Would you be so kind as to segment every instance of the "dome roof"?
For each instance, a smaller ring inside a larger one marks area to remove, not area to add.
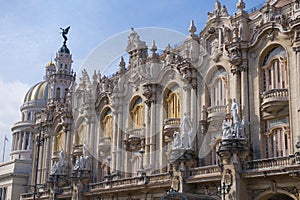
[[[68,49],[66,45],[64,45],[59,49],[59,53],[65,53],[70,54],[70,50]]]
[[[55,64],[51,61],[47,63],[46,68],[50,68],[48,67],[53,66],[55,67]]]
[[[25,96],[24,101],[24,103],[35,102],[37,101],[44,102],[46,103],[48,98],[48,83],[47,81],[43,81],[38,83],[29,89],[29,90]]]

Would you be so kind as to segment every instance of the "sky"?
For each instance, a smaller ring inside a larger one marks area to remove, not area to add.
[[[20,108],[27,90],[36,83],[42,80],[46,64],[55,57],[55,53],[61,46],[63,40],[60,33],[60,28],[71,26],[68,36],[67,44],[72,54],[73,60],[73,68],[79,75],[82,68],[89,68],[104,69],[109,62],[103,62],[96,66],[87,66],[87,58],[92,55],[104,59],[112,59],[116,56],[124,54],[127,41],[127,37],[130,33],[130,28],[134,27],[138,33],[147,32],[147,36],[157,41],[162,36],[150,31],[160,29],[173,32],[178,38],[169,39],[171,44],[175,41],[188,35],[188,28],[191,20],[194,20],[198,34],[205,25],[207,18],[207,12],[213,11],[215,0],[150,0],[146,1],[136,0],[66,0],[62,1],[54,0],[49,1],[37,0],[9,0],[0,0],[1,11],[0,16],[0,98],[0,147],[1,163],[2,159],[4,136],[10,141],[6,143],[5,161],[8,160],[11,147],[11,127],[21,119]],[[236,4],[239,0],[220,0],[221,4],[225,4],[230,14],[236,12]],[[264,2],[264,0],[244,0],[247,10]],[[118,38],[117,49],[105,47]],[[105,53],[114,55],[114,57],[105,58]],[[102,47],[102,51],[94,51],[100,46]],[[158,46],[163,44],[158,42]]]

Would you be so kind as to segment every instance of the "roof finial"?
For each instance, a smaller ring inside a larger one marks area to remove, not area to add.
[[[238,4],[237,2],[236,6],[239,12],[242,12],[243,11],[245,7],[245,2],[244,4],[243,0],[238,0]]]
[[[155,43],[155,40],[152,41],[152,45],[151,49],[152,53],[155,53],[157,51],[157,47]]]
[[[194,24],[194,20],[191,20],[190,26],[188,31],[190,32],[190,36],[194,36],[196,31],[197,31],[197,30]]]
[[[123,56],[121,56],[121,61],[120,59],[119,68],[120,66],[119,70],[122,71],[126,70],[125,66],[126,64],[124,60]]]

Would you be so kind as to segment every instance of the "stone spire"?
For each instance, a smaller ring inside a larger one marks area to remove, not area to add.
[[[196,31],[197,31],[197,29],[194,24],[194,20],[191,20],[189,30],[188,31],[190,32],[190,36],[194,36]]]
[[[126,70],[125,66],[126,64],[122,55],[121,58],[119,65],[119,71],[121,71],[121,72]]]
[[[245,7],[245,2],[244,4],[243,0],[238,0],[238,4],[237,2],[236,6],[239,12],[242,12],[243,11]]]
[[[149,54],[148,60],[154,62],[158,62],[159,58],[159,55],[155,52],[157,51],[157,47],[154,40],[153,39],[152,44],[151,49],[150,49],[152,53],[151,54],[150,56]]]

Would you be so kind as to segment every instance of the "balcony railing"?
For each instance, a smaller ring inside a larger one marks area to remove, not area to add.
[[[278,168],[285,167],[292,165],[295,163],[295,158],[293,157],[279,157],[275,158],[265,159],[249,161],[244,163],[243,169],[246,170],[259,170],[270,169],[274,169]]]
[[[99,144],[98,147],[100,152],[109,152],[111,148],[111,137],[102,137],[104,138],[100,138]]]
[[[164,120],[164,128],[163,126],[164,131],[164,135],[169,138],[172,138],[174,133],[174,131],[179,131],[180,129],[181,119],[179,118],[169,118]]]
[[[145,135],[145,128],[136,128],[134,129],[130,129],[129,132],[129,138],[136,137],[141,138],[139,137],[144,137]]]
[[[168,183],[169,186],[169,184],[170,178],[169,173],[161,173],[163,174],[159,174],[147,176],[143,178],[141,177],[134,177],[121,179],[117,180],[107,181],[96,183],[90,184],[90,192],[96,191],[103,190],[118,188],[122,188],[127,186],[133,188],[131,187],[147,184],[156,184],[160,183],[160,184],[164,183]]]
[[[261,96],[262,107],[262,111],[271,112],[278,112],[278,111],[283,109],[284,107],[288,105],[288,95],[289,97],[288,89],[272,89],[263,93]]]
[[[262,95],[263,100],[266,100],[270,98],[284,98],[288,97],[288,89],[271,89],[271,90],[264,92]]]
[[[205,175],[218,174],[220,174],[220,167],[216,165],[212,165],[214,166],[209,166],[194,168],[189,171],[189,178],[197,177]]]
[[[212,106],[207,108],[208,115],[208,119],[211,120],[213,119],[211,118],[218,117],[222,117],[226,115],[226,107],[227,109],[226,105],[219,105],[215,106]]]

